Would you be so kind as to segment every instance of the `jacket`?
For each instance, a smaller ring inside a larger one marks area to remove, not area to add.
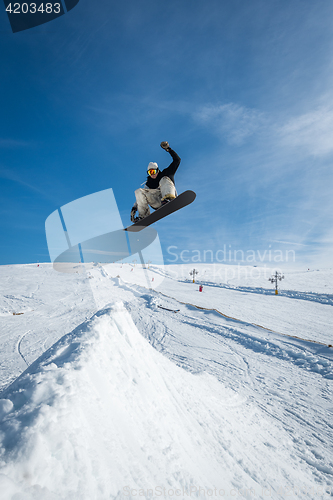
[[[170,148],[169,147],[168,151],[171,156],[172,156],[173,160],[171,164],[166,168],[158,173],[157,177],[154,179],[148,175],[145,188],[146,187],[150,189],[156,189],[159,187],[159,183],[162,178],[166,176],[170,178],[175,185],[174,176],[178,168],[181,161],[181,159],[175,151]]]

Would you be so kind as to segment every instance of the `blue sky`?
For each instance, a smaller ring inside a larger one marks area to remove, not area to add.
[[[191,188],[198,194],[194,204],[156,225],[167,263],[186,249],[186,257],[203,255],[204,250],[210,250],[215,257],[223,249],[244,251],[244,255],[282,255],[294,251],[297,264],[309,267],[331,266],[333,243],[333,139],[333,36],[332,27],[333,5],[331,1],[188,0],[176,1],[129,0],[124,2],[81,0],[72,11],[51,22],[33,29],[13,34],[4,9],[0,14],[1,73],[0,80],[0,232],[1,236],[0,265],[49,261],[44,225],[46,218],[59,207],[83,196],[109,188],[113,189],[124,225],[128,224],[135,190],[144,181],[147,163],[154,160],[163,168],[169,164],[169,156],[158,145],[166,139],[183,159],[175,180],[178,192]]]

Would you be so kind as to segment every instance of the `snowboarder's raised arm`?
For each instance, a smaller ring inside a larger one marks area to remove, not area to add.
[[[177,153],[172,149],[167,141],[161,142],[161,147],[171,155],[173,159],[172,163],[164,170],[163,169],[163,174],[166,175],[171,175],[173,176],[176,172],[178,168],[181,161],[181,159]]]

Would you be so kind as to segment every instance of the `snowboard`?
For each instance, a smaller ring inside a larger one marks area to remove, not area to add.
[[[190,204],[194,201],[196,197],[196,193],[190,190],[187,190],[163,206],[157,209],[152,213],[143,219],[140,220],[132,225],[125,228],[126,231],[133,232],[138,232],[156,222],[178,210]]]

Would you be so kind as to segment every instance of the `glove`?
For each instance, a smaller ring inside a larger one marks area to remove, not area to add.
[[[166,141],[162,141],[164,142],[161,142],[160,146],[165,150],[168,151],[170,148],[169,143]]]
[[[132,207],[131,212],[131,216],[130,214],[131,222],[133,222],[134,223],[136,218],[135,215],[137,210],[137,206],[136,204]]]

